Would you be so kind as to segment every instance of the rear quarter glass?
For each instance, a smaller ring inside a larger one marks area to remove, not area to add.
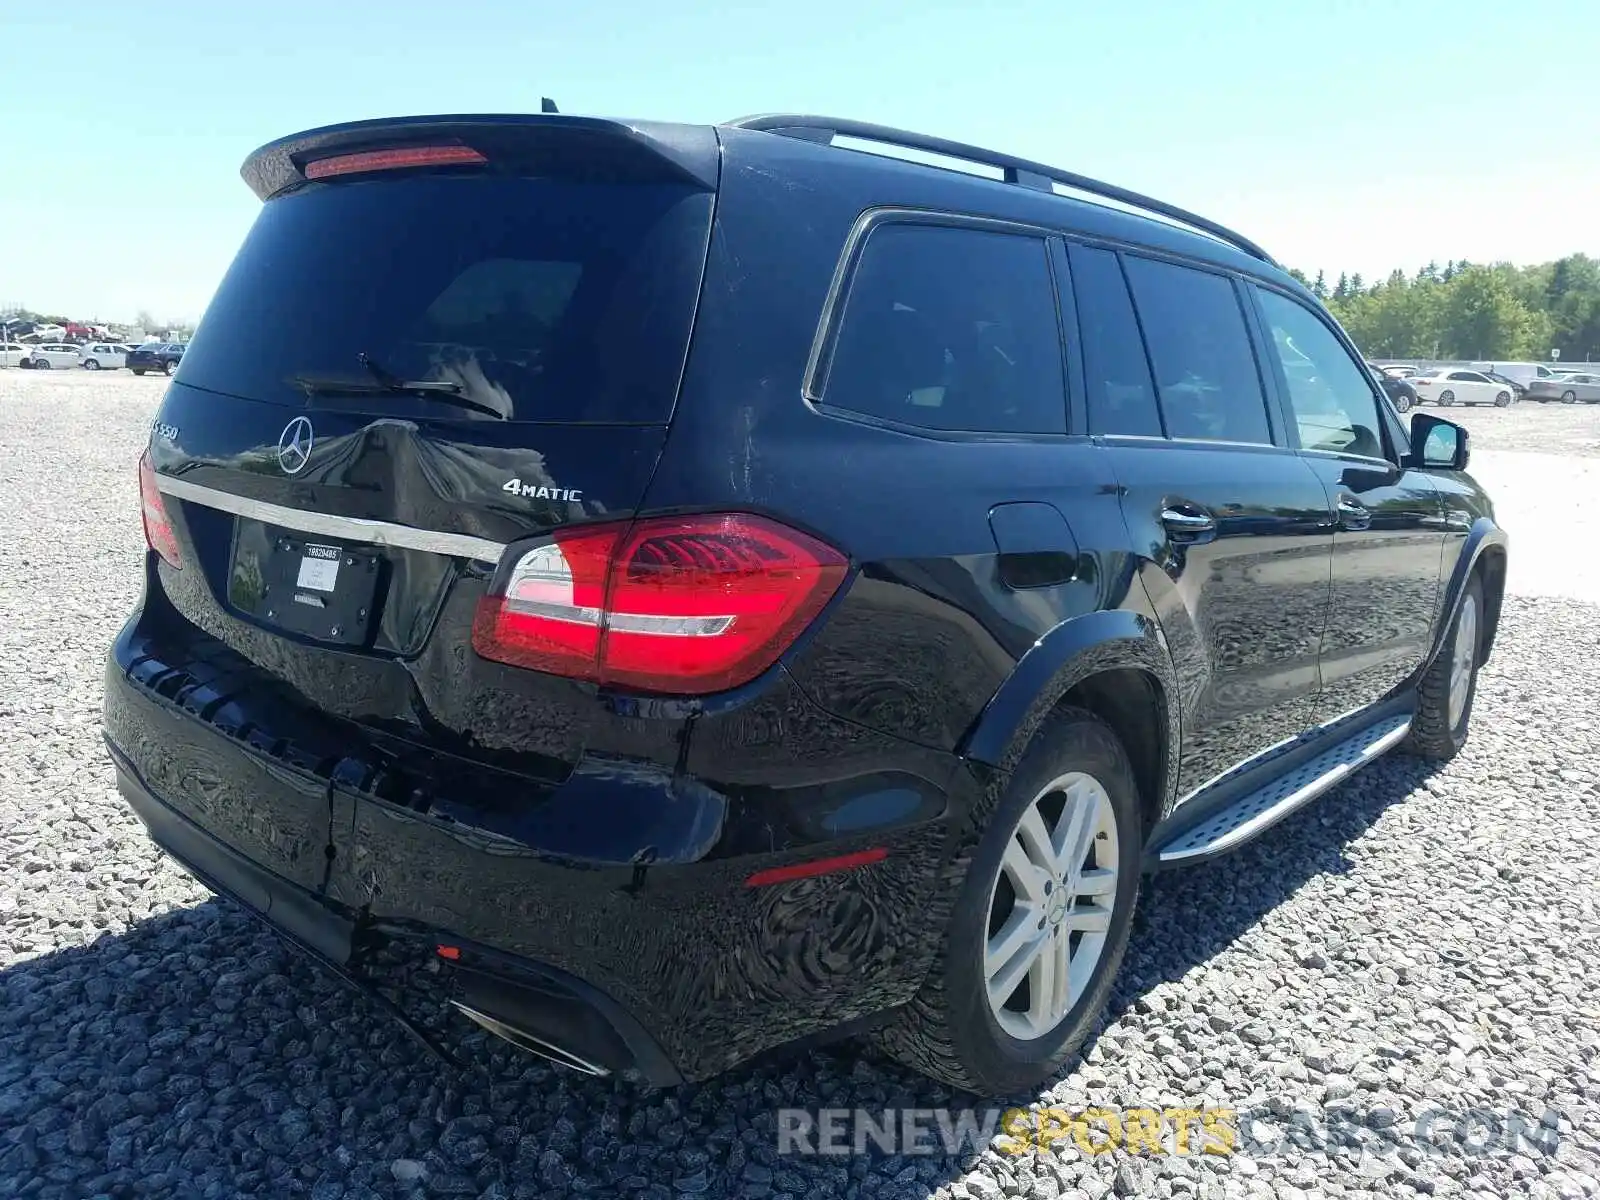
[[[671,184],[610,184],[499,176],[410,175],[315,184],[266,202],[183,356],[183,380],[208,390],[297,407],[308,405],[297,376],[372,384],[359,359],[363,354],[403,379],[454,381],[465,396],[514,421],[660,423],[669,420],[679,385],[706,253],[713,198],[704,191]],[[310,406],[404,417],[493,420],[422,396],[315,396]]]

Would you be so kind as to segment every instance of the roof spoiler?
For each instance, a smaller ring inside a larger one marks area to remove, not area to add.
[[[391,118],[339,124],[299,133],[264,145],[247,157],[240,175],[262,201],[307,182],[306,164],[321,158],[367,150],[440,145],[468,145],[488,159],[488,171],[527,172],[600,182],[677,182],[710,191],[717,187],[720,158],[716,134],[710,127],[630,122],[545,113],[536,115],[446,115]]]

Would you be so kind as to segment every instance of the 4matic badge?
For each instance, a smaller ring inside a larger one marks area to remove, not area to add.
[[[512,478],[502,485],[502,491],[525,498],[575,502],[581,501],[582,489],[566,489],[524,482],[519,478]]]

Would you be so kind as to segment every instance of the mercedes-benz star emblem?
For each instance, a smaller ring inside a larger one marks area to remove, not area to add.
[[[314,430],[308,418],[302,416],[296,418],[285,427],[278,444],[278,461],[285,474],[295,475],[306,466],[314,443]]]

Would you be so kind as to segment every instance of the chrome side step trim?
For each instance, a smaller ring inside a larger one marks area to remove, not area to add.
[[[308,534],[471,559],[493,564],[498,563],[506,548],[504,544],[468,535],[421,529],[390,522],[322,513],[279,505],[200,485],[180,478],[156,474],[156,487],[165,495],[213,509]]]
[[[568,1068],[588,1075],[604,1077],[611,1073],[608,1069],[469,1006],[458,1000],[452,1000],[450,1004],[485,1030],[526,1051]]]
[[[1196,797],[1229,778],[1236,778],[1254,769],[1284,751],[1300,743],[1309,736],[1314,736],[1317,730],[1313,729],[1304,734],[1292,735],[1213,775],[1193,788],[1179,799],[1173,806],[1174,812]]]
[[[1401,715],[1376,722],[1255,791],[1240,797],[1225,809],[1209,817],[1160,850],[1157,861],[1168,865],[1225,851],[1242,844],[1312,800],[1400,742],[1410,730],[1411,716]]]

